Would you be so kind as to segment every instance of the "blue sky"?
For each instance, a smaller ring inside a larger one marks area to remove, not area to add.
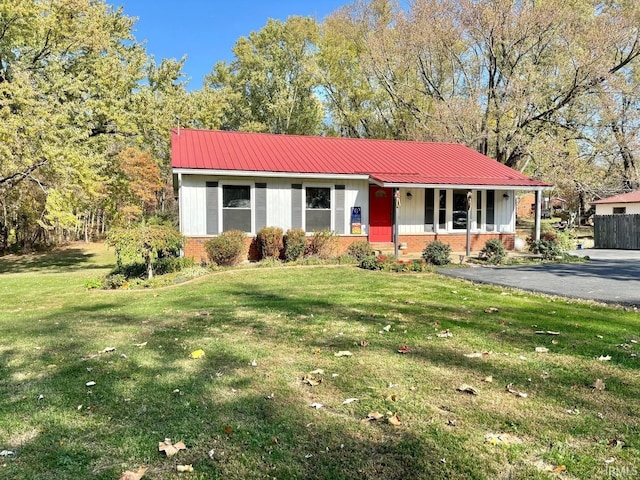
[[[157,0],[107,0],[115,7],[123,6],[125,15],[139,18],[134,28],[134,35],[138,41],[145,41],[148,54],[153,55],[158,63],[163,58],[180,58],[185,54],[187,58],[183,71],[190,80],[188,88],[192,90],[201,88],[203,77],[211,71],[214,64],[219,60],[229,61],[233,59],[232,48],[240,37],[262,28],[269,18],[284,20],[293,15],[310,16],[320,21],[343,5],[350,4],[350,0],[185,0],[179,1]]]

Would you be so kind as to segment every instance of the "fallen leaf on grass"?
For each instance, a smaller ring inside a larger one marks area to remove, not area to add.
[[[363,339],[360,343],[361,348],[362,347],[366,347],[370,345],[370,343],[368,341],[364,340]]]
[[[10,450],[3,450],[1,451],[0,452],[0,456],[5,457],[9,457],[7,456],[13,455],[16,453]]]
[[[558,473],[566,471],[566,466],[564,465],[559,465],[549,471],[552,473]]]
[[[146,342],[133,344],[133,346],[140,348],[141,348],[147,345],[148,342],[144,341]]]
[[[186,445],[181,441],[174,444],[172,443],[171,439],[167,438],[162,442],[159,442],[158,451],[165,453],[168,458],[176,454],[179,450],[186,449]]]
[[[493,381],[493,377],[491,376],[488,376],[484,377],[482,381],[488,383],[492,383]]]
[[[592,388],[593,388],[596,390],[601,390],[599,391],[605,390],[605,383],[599,378],[595,380],[596,381],[592,384]]]
[[[318,402],[315,402],[311,404],[310,407],[315,409],[319,409],[325,406],[323,404]]]
[[[398,397],[397,394],[392,394],[387,397],[386,398],[387,401],[395,402],[398,401]]]
[[[484,312],[490,314],[499,312],[499,309],[495,307],[490,307],[486,309],[485,308]]]
[[[467,393],[473,395],[478,395],[478,390],[474,387],[470,385],[466,384],[461,384],[456,390],[463,393]]]
[[[604,356],[601,355],[598,359],[600,361],[609,361],[611,360],[611,356],[610,355]]]
[[[485,434],[485,442],[495,445],[506,445],[506,446],[523,443],[521,439],[510,434],[506,433],[497,434],[491,433]]]
[[[140,467],[137,472],[135,472],[128,470],[126,471],[121,475],[119,480],[140,480],[145,474],[148,469],[144,467]]]
[[[366,418],[362,420],[363,423],[380,420],[381,419],[385,416],[377,411],[373,411],[368,414]]]
[[[178,465],[177,464],[176,469],[178,473],[193,472],[194,470],[191,463],[186,465]]]
[[[251,361],[248,365],[253,367],[257,367],[257,363],[255,359],[253,359],[252,362]]]
[[[199,349],[194,351],[190,353],[190,358],[197,359],[202,357],[206,354],[205,353],[202,349]]]
[[[453,336],[449,329],[447,329],[437,334],[436,336],[440,338],[448,338]]]
[[[516,395],[518,397],[523,398],[527,398],[528,396],[528,394],[524,392],[516,390],[512,388],[512,384],[508,384],[505,388],[505,390],[509,393]]]
[[[395,427],[397,427],[401,425],[402,423],[398,415],[396,414],[395,414],[387,419],[388,423]]]
[[[317,379],[314,377],[310,375],[302,377],[302,381],[303,383],[311,386],[319,386],[322,381],[322,379]]]
[[[483,352],[475,352],[463,355],[466,357],[469,358],[478,358],[487,357],[489,356],[491,352],[485,351]]]
[[[115,352],[116,348],[114,347],[105,347],[102,352],[105,353],[110,353]]]
[[[534,333],[539,334],[545,335],[543,334],[555,336],[560,335],[560,332],[554,331],[550,331],[546,330],[548,331],[537,331]]]
[[[549,349],[546,347],[535,347],[535,352],[540,353],[545,353],[549,352]]]
[[[415,301],[411,300],[406,300],[404,303],[408,305],[415,305],[416,303]]]
[[[347,398],[342,402],[343,406],[345,404],[349,404],[353,402],[359,400],[356,398]]]
[[[348,357],[352,356],[352,353],[349,351],[341,351],[334,353],[334,356],[339,357]]]
[[[228,425],[227,424],[224,428],[225,434],[229,435],[233,432],[232,428]]]
[[[325,373],[323,369],[317,369],[310,372],[309,371],[310,375],[323,375]]]
[[[88,381],[90,382],[86,382],[86,386],[89,387],[91,387],[96,385],[96,382],[94,381]]]
[[[382,330],[386,332],[389,332],[391,327],[390,323],[389,325],[386,325],[385,328],[384,326]]]
[[[410,351],[408,346],[407,345],[403,345],[398,349],[398,353],[405,354],[409,353]]]

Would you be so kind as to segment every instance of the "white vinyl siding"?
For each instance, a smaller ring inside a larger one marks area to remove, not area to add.
[[[343,230],[348,235],[351,231],[350,216],[352,206],[362,207],[362,234],[366,235],[368,224],[368,199],[369,183],[364,180],[317,180],[257,177],[253,178],[237,177],[206,176],[182,174],[179,189],[180,221],[181,232],[187,236],[207,236],[206,225],[206,182],[219,182],[220,205],[222,205],[222,190],[225,185],[251,185],[252,211],[255,211],[254,198],[254,185],[266,182],[266,190],[267,215],[266,226],[274,226],[282,228],[284,232],[292,227],[291,206],[292,199],[291,185],[297,183],[307,186],[330,187],[332,194],[332,227],[336,228],[335,221],[341,221],[335,217],[334,196],[335,185],[345,185],[344,198]],[[222,212],[221,207],[218,213],[220,231],[222,231]],[[255,221],[252,214],[252,228],[255,228]],[[247,233],[255,235],[255,230]],[[306,202],[303,194],[302,202]]]

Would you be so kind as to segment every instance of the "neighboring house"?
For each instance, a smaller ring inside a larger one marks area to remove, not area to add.
[[[640,190],[610,197],[592,202],[595,207],[594,226],[594,248],[621,249],[627,249],[640,250]]]
[[[534,190],[540,197],[547,184],[528,177],[463,145],[401,141],[299,136],[186,129],[172,131],[172,165],[179,201],[180,230],[186,238],[185,255],[199,259],[207,258],[203,247],[206,240],[226,230],[239,229],[254,237],[262,227],[301,228],[308,232],[328,229],[338,234],[342,250],[355,240],[367,240],[383,249],[394,247],[408,253],[420,253],[427,243],[436,239],[451,245],[454,251],[465,251],[468,225],[471,250],[478,251],[490,238],[500,238],[508,248],[513,248],[515,234],[516,190]]]
[[[542,218],[551,218],[551,216],[556,215],[566,209],[567,201],[558,197],[552,197],[550,198],[543,198],[541,207],[542,209]],[[517,208],[517,217],[531,217],[535,215],[536,197],[535,193],[526,193],[519,196]]]
[[[618,195],[591,202],[595,207],[595,215],[606,215],[625,214],[629,215],[634,214],[640,214],[640,190]]]

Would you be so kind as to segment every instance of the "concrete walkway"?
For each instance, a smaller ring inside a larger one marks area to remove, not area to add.
[[[500,267],[470,266],[470,268],[438,269],[439,273],[447,276],[466,279],[474,282],[491,284],[549,294],[632,306],[640,306],[640,251],[587,249],[568,252],[578,256],[588,256],[592,260],[586,263],[568,264],[548,264]]]

